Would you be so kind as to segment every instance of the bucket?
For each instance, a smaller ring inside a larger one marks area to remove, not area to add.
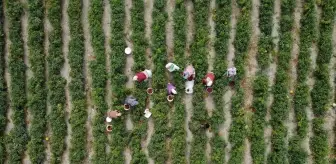
[[[107,125],[106,128],[107,131],[110,132],[112,131],[112,125]]]
[[[132,51],[130,47],[126,47],[128,48],[125,48],[125,54],[130,55]]]
[[[213,91],[212,87],[207,87],[206,90],[208,93],[212,93]]]
[[[130,105],[126,104],[124,104],[124,108],[125,110],[129,110],[130,109]]]
[[[174,100],[174,96],[172,95],[168,95],[167,98],[168,101],[171,102]]]
[[[147,92],[149,95],[153,94],[153,88],[149,88],[148,87]]]

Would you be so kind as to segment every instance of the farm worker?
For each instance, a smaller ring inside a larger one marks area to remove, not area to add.
[[[169,72],[173,72],[173,71],[181,69],[179,67],[173,63],[168,63],[168,65],[167,63],[165,67],[168,69]]]
[[[113,118],[117,118],[117,117],[121,116],[121,113],[117,112],[119,111],[113,110],[115,111],[111,111],[107,113],[107,117],[106,120],[107,122],[111,122]]]
[[[213,85],[215,78],[215,77],[214,73],[210,72],[211,73],[207,73],[205,77],[203,78],[202,83],[207,87],[211,87]]]
[[[125,100],[125,104],[130,105],[128,106],[134,107],[134,106],[139,104],[137,100],[137,99],[132,96],[128,96]]]
[[[191,81],[194,80],[195,76],[195,70],[193,66],[191,65],[190,65],[186,67],[183,73],[183,78],[189,80],[187,81]]]
[[[148,110],[150,109],[145,109],[144,113],[146,114],[144,115],[147,119],[148,118],[151,116],[152,113]]]
[[[169,83],[167,85],[167,89],[168,95],[177,94],[176,89],[176,88],[173,84]]]
[[[194,80],[190,81],[186,81],[185,86],[186,84],[186,88],[185,92],[188,94],[194,93],[193,92]]]
[[[151,70],[149,70],[145,69],[147,70],[137,73],[136,74],[133,78],[134,81],[142,82],[143,81],[147,81],[149,77],[150,78],[152,77],[152,73]]]
[[[234,67],[232,67],[228,69],[227,72],[227,76],[230,77],[234,77],[236,74],[236,68]]]

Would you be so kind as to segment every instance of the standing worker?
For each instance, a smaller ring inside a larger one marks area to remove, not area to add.
[[[134,81],[142,82],[143,81],[147,81],[149,77],[150,78],[152,77],[152,73],[151,70],[149,70],[145,69],[147,70],[137,73],[136,74],[133,78]]]
[[[121,113],[117,112],[119,111],[114,110],[115,111],[111,111],[107,113],[106,123],[107,122],[111,122],[113,120],[111,119],[117,118],[121,116]]]

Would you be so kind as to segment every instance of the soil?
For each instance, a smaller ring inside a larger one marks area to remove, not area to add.
[[[266,146],[265,155],[265,159],[266,161],[267,157],[271,150],[271,140],[272,128],[269,122],[271,118],[270,111],[274,100],[274,96],[272,92],[270,92],[267,102],[267,112],[265,120],[266,120],[267,124],[265,129],[264,130],[264,135]],[[281,4],[280,0],[276,0],[274,3],[273,25],[272,33],[273,41],[273,42],[275,46],[274,49],[274,53],[278,53],[278,49],[279,45],[278,46],[279,38],[279,25],[281,9]],[[277,67],[276,62],[277,64],[277,58],[271,54],[270,53],[271,59],[271,61],[270,66],[268,72],[269,82],[269,86],[273,88],[275,81],[275,75]]]
[[[47,58],[49,55],[49,48],[50,44],[49,39],[49,35],[53,29],[52,25],[51,25],[47,16],[45,16],[44,19],[44,29],[45,35],[44,52],[46,55]],[[48,143],[47,141],[45,145],[46,147],[46,157],[44,162],[45,164],[50,163],[51,155],[51,149],[49,141]],[[49,121],[48,120],[47,125],[46,137],[50,137],[51,135],[51,129]],[[49,116],[51,112],[51,106],[48,97],[47,106],[47,113],[46,111],[47,116]],[[49,71],[46,63],[46,73],[47,81],[49,81],[48,79],[49,75]],[[46,11],[46,15],[48,12],[49,11]]]
[[[106,70],[108,73],[108,77],[110,77],[111,71],[111,61],[110,57],[111,51],[110,43],[111,39],[111,10],[109,2],[109,0],[104,0],[104,8],[103,23],[103,27],[105,39],[105,44],[104,42],[106,61]],[[111,109],[112,105],[112,91],[111,80],[112,79],[108,78],[106,86],[107,92],[107,97],[106,95],[105,100],[107,103],[109,108]]]
[[[66,148],[63,155],[62,160],[62,162],[67,163],[69,163],[69,149],[71,145],[70,143],[71,137],[71,127],[69,123],[70,114],[71,110],[71,98],[69,88],[69,83],[71,82],[70,71],[70,67],[68,58],[69,46],[70,37],[69,22],[69,18],[66,10],[62,10],[62,33],[63,51],[65,62],[63,67],[61,71],[61,75],[67,80],[65,95],[66,93],[66,111],[65,115],[67,128],[67,135],[65,138],[66,144]],[[68,8],[69,1],[68,0],[64,0],[62,8]]]
[[[190,164],[190,153],[191,147],[190,143],[192,142],[193,138],[192,132],[190,131],[189,127],[189,123],[191,120],[193,109],[192,100],[193,96],[188,94],[189,95],[185,94],[184,100],[186,113],[185,125],[187,133],[186,143],[187,141],[186,150],[186,163],[189,164]],[[187,21],[187,36],[186,41],[187,39],[186,48],[187,46],[185,55],[188,57],[191,56],[190,51],[190,46],[194,38],[194,18],[193,13],[194,7],[192,1],[186,1]]]

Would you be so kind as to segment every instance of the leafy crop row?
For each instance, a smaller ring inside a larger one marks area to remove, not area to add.
[[[125,84],[127,80],[124,74],[124,70],[126,62],[126,56],[122,54],[124,54],[124,49],[126,46],[124,38],[124,34],[122,32],[124,29],[125,12],[124,1],[120,1],[110,0],[111,10],[111,29],[112,33],[111,38],[111,47],[112,51],[111,56],[111,79],[113,97],[112,102],[113,110],[123,110],[122,103],[123,105],[123,100],[126,96]],[[124,158],[123,153],[125,146],[125,137],[127,135],[126,131],[125,126],[126,115],[123,111],[123,115],[117,119],[113,119],[113,127],[111,148],[111,152],[110,163],[120,164],[124,164]]]
[[[70,117],[70,123],[72,131],[70,153],[70,163],[81,163],[86,157],[87,153],[85,149],[86,147],[86,130],[85,125],[87,117],[86,106],[86,102],[84,84],[84,57],[85,53],[84,48],[84,40],[81,15],[82,15],[82,4],[80,1],[70,0],[68,10],[71,39],[69,43],[69,52],[68,56],[69,60],[71,81],[69,85],[72,107]]]
[[[8,139],[8,163],[12,164],[21,163],[21,159],[25,150],[26,150],[26,145],[28,141],[28,135],[25,123],[25,112],[27,100],[26,95],[25,74],[26,66],[24,62],[24,54],[22,34],[21,25],[21,17],[23,14],[23,8],[22,4],[18,1],[6,0],[6,15],[9,21],[9,38],[12,43],[9,50],[10,53],[9,58],[9,68],[10,80],[11,82],[9,96],[11,101],[10,105],[13,112],[12,118],[14,126],[12,130],[10,131]]]
[[[271,108],[271,118],[270,122],[272,127],[272,134],[271,138],[272,144],[271,152],[267,160],[268,163],[287,163],[287,150],[286,146],[285,141],[287,134],[287,130],[284,123],[284,120],[287,120],[288,116],[289,106],[289,79],[288,72],[290,68],[289,62],[291,58],[291,54],[292,46],[293,41],[291,35],[291,31],[294,23],[293,14],[295,6],[295,1],[282,1],[281,6],[280,26],[279,33],[279,51],[276,55],[277,59],[277,71],[275,77],[275,84],[272,90],[274,97],[274,101]]]
[[[262,69],[258,72],[253,84],[253,103],[252,105],[255,110],[251,120],[252,124],[250,136],[251,144],[251,152],[252,158],[254,163],[264,163],[265,159],[264,153],[265,151],[264,131],[265,125],[265,119],[267,111],[267,104],[268,92],[269,81],[268,78],[266,70],[269,66],[270,62],[270,54],[273,50],[272,35],[272,30],[273,26],[272,21],[274,2],[273,0],[261,0],[259,10],[260,11],[259,16],[260,40],[259,38],[257,59],[259,67]]]
[[[179,93],[175,96],[174,101],[175,109],[172,113],[171,122],[172,120],[172,132],[171,136],[172,140],[172,163],[175,164],[186,163],[185,153],[186,149],[185,145],[187,144],[185,139],[186,135],[185,126],[185,115],[184,104],[182,100],[184,93],[184,84],[180,77],[181,75],[177,73],[173,74],[174,79],[174,83]],[[186,41],[186,8],[184,2],[181,0],[176,2],[175,8],[173,16],[174,22],[174,57],[173,62],[182,67],[186,65],[186,61],[184,57],[184,53]]]
[[[220,134],[220,126],[224,121],[223,106],[224,102],[223,97],[223,92],[226,88],[225,84],[226,80],[224,75],[225,75],[227,68],[226,55],[227,57],[230,32],[230,28],[231,6],[231,0],[217,0],[217,8],[215,14],[213,18],[215,22],[216,39],[214,45],[216,52],[216,59],[214,65],[214,71],[213,71],[216,76],[216,81],[213,93],[214,98],[216,107],[210,120],[211,128],[214,132],[214,135],[211,143],[212,147],[212,152],[211,161],[214,163],[224,163],[225,157],[224,151],[226,144],[223,138],[223,134]]]
[[[93,162],[99,164],[103,163],[107,163],[107,160],[105,150],[105,143],[107,143],[107,138],[104,133],[105,127],[104,123],[102,119],[107,111],[108,109],[107,103],[105,100],[106,92],[105,92],[107,76],[106,69],[106,61],[104,44],[105,40],[102,23],[103,19],[103,11],[104,13],[103,7],[104,3],[100,0],[92,0],[91,3],[91,7],[89,15],[89,19],[91,35],[92,36],[91,41],[94,50],[95,60],[90,62],[90,69],[92,76],[92,84],[93,100],[97,108],[97,110],[94,121],[93,131],[94,143],[93,147],[94,153]]]
[[[155,63],[155,70],[153,70],[153,75],[152,84],[156,91],[152,96],[155,106],[152,110],[155,127],[155,131],[151,139],[149,147],[149,152],[156,163],[165,163],[168,158],[166,139],[170,136],[168,126],[168,114],[170,109],[168,101],[166,99],[166,91],[165,89],[167,84],[165,79],[165,64],[167,60],[164,55],[166,54],[166,40],[165,25],[167,18],[167,14],[165,10],[166,0],[155,0],[154,3],[153,14],[152,37],[153,43],[152,47],[153,55],[153,63]]]
[[[146,106],[145,106],[147,98],[146,92],[147,86],[147,82],[140,82],[142,83],[135,82],[134,96],[137,98],[139,103],[136,108],[131,110],[131,117],[134,125],[135,125],[130,138],[130,143],[132,154],[132,159],[131,163],[137,164],[140,163],[145,163],[147,162],[145,154],[142,150],[141,143],[142,139],[146,136],[146,128],[145,119],[147,119],[143,117],[143,112]],[[144,1],[133,1],[131,12],[132,39],[133,43],[133,57],[135,62],[132,69],[134,73],[143,71],[146,67],[146,57],[145,53],[146,51],[147,43],[145,39],[145,32],[144,9]]]
[[[65,146],[65,137],[67,133],[67,129],[65,121],[65,92],[65,87],[66,83],[65,79],[61,76],[61,71],[64,61],[62,50],[62,34],[61,23],[62,15],[61,2],[57,0],[49,0],[46,2],[47,14],[48,18],[53,29],[49,34],[49,39],[50,43],[49,48],[49,56],[47,57],[48,67],[48,97],[50,105],[51,111],[48,119],[50,123],[51,131],[52,135],[50,136],[51,154],[51,163],[60,163],[61,159]]]
[[[296,146],[298,144],[307,136],[308,128],[308,124],[307,115],[304,108],[307,108],[309,103],[309,87],[307,83],[307,79],[311,68],[311,49],[312,43],[316,41],[317,35],[316,17],[315,2],[314,0],[307,0],[304,5],[303,14],[301,21],[300,46],[300,50],[298,58],[297,74],[298,74],[297,82],[297,86],[295,92],[294,99],[294,108],[298,124],[297,129],[297,135],[290,141],[290,145]],[[307,154],[303,148],[299,146],[295,148],[291,147],[289,153],[291,154],[290,159],[289,157],[290,162],[301,163],[306,163]]]
[[[333,52],[332,51],[333,47],[332,42],[332,35],[334,23],[335,14],[336,10],[336,2],[331,0],[323,0],[320,4],[322,8],[322,11],[320,23],[320,36],[318,42],[318,51],[319,53],[316,60],[317,66],[314,72],[315,82],[311,94],[312,102],[312,106],[315,117],[313,121],[313,129],[314,135],[312,138],[310,143],[314,160],[315,163],[322,164],[332,162],[331,160],[328,160],[328,154],[329,150],[327,133],[324,128],[324,118],[326,111],[330,109],[331,97],[330,91],[332,88],[329,77],[330,71],[328,68]]]
[[[238,17],[236,31],[236,35],[234,43],[235,51],[235,55],[234,64],[238,71],[237,76],[235,82],[236,94],[232,98],[231,112],[232,116],[232,122],[231,127],[229,133],[229,139],[232,146],[231,152],[231,156],[228,163],[242,163],[244,147],[244,142],[246,135],[246,127],[244,119],[244,114],[245,112],[243,107],[244,97],[244,91],[241,83],[243,79],[245,74],[245,70],[244,68],[248,53],[248,46],[250,42],[251,30],[251,20],[250,22],[251,14],[251,5],[252,7],[251,1],[238,1],[238,6],[240,10],[240,16]]]
[[[206,121],[208,115],[207,112],[203,98],[204,98],[204,91],[202,83],[201,85],[201,80],[206,73],[208,64],[206,59],[208,54],[207,49],[207,44],[209,40],[209,35],[210,29],[208,23],[208,19],[210,2],[206,0],[202,0],[194,2],[195,38],[191,45],[191,55],[192,57],[191,62],[195,69],[198,75],[195,79],[195,82],[193,98],[193,115],[191,118],[192,121],[189,127],[193,134],[193,139],[190,154],[190,163],[206,163],[205,149],[206,145],[207,138],[206,134],[204,130],[200,128],[200,124],[202,121]]]
[[[28,106],[32,116],[31,125],[29,132],[30,136],[30,140],[28,144],[28,152],[30,159],[32,163],[43,163],[45,156],[44,134],[46,130],[46,120],[47,98],[45,67],[44,40],[44,30],[43,26],[44,12],[44,5],[42,0],[29,0],[28,2],[29,20],[28,42],[29,48],[29,60],[31,65],[30,68],[33,73],[33,77],[29,79],[28,86],[29,95],[28,98]]]
[[[7,89],[5,77],[5,37],[4,30],[3,26],[0,26],[0,128],[0,163],[4,163],[5,161],[6,151],[4,139],[5,128],[7,123],[6,115],[7,111],[8,104],[7,95]],[[2,25],[3,23],[4,17],[3,6],[3,2],[4,1],[0,2],[0,21]]]

